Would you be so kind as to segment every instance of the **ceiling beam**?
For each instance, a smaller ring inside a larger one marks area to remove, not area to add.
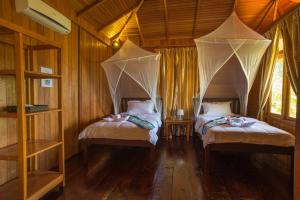
[[[237,0],[234,0],[233,5],[233,11],[235,11],[236,13],[237,5]]]
[[[136,24],[137,22],[137,27],[139,31],[140,36],[142,44],[144,44],[144,39],[145,41],[144,36],[142,32],[139,20],[137,12],[135,14]]]
[[[265,12],[263,16],[255,29],[257,31],[262,27],[260,26],[264,23],[263,22],[269,13],[271,9],[275,3],[276,0],[270,0],[268,4]]]
[[[168,40],[168,28],[169,30],[168,25],[168,17],[167,4],[167,0],[163,0],[164,8],[164,16],[165,30],[165,39]]]
[[[276,21],[271,24],[263,30],[265,32],[271,29],[283,20],[290,16],[291,15],[295,13],[295,10],[296,12],[299,8],[300,10],[300,4],[298,4],[288,10],[285,14],[282,14],[280,18],[276,19]]]
[[[134,17],[139,9],[142,5],[144,1],[145,0],[140,1],[140,2],[137,8],[134,9],[126,20],[123,27],[121,29],[116,35],[112,37],[112,41],[114,40],[118,40],[122,34],[125,29],[126,31],[126,28],[132,18],[133,17]]]
[[[201,0],[196,0],[196,5],[194,15],[193,23],[192,36],[196,35],[195,34],[196,27],[197,21],[198,12],[199,2]]]
[[[118,40],[122,34],[123,32],[126,28],[129,22],[135,14],[134,15],[134,11],[132,11],[130,15],[126,20],[123,26],[119,32],[111,38],[112,42],[114,40]]]
[[[88,5],[76,13],[77,17],[79,17],[83,15],[92,9],[103,3],[105,0],[97,0],[92,3]]]
[[[121,18],[132,12],[134,10],[140,7],[140,6],[143,2],[143,0],[140,0],[138,1],[132,6],[128,9],[124,11],[118,15],[114,17],[107,22],[103,25],[100,27],[99,27],[97,31],[99,32],[103,29],[116,21]]]
[[[273,17],[273,23],[275,21],[277,17],[278,7],[279,0],[275,0],[275,3]]]

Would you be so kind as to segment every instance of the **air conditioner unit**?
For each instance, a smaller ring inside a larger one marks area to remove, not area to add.
[[[71,21],[59,12],[50,6],[45,3],[41,0],[15,0],[16,10],[18,12],[24,13],[25,14],[29,16],[34,20],[43,25],[44,25],[53,30],[63,34],[67,34],[70,33],[71,29]]]

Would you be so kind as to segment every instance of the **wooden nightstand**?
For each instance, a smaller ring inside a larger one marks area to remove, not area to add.
[[[193,127],[192,128],[193,124],[193,120],[191,119],[184,119],[170,118],[166,118],[164,122],[164,136],[168,141],[169,139],[169,126],[172,125],[181,125],[186,126],[186,138],[188,142],[190,138],[190,132]]]

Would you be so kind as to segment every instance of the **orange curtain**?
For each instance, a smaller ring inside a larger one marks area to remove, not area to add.
[[[271,44],[267,50],[262,60],[261,65],[261,69],[262,71],[260,83],[259,98],[259,108],[257,116],[258,119],[263,120],[265,107],[271,91],[272,85],[273,72],[278,54],[278,47],[280,35],[280,32],[277,26],[276,27],[270,30],[266,33],[263,35],[267,38],[272,40]]]
[[[197,52],[196,47],[187,47],[185,48],[172,48],[156,49],[157,52],[161,53],[161,63],[159,77],[158,89],[159,95],[163,98],[164,114],[164,118],[176,115],[176,108],[184,109],[185,117],[192,117],[194,112],[193,111],[193,98],[198,94],[199,90],[199,73],[197,63]]]

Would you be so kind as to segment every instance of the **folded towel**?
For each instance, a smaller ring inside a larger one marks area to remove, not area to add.
[[[228,124],[231,126],[236,127],[248,127],[256,123],[255,121],[251,121],[247,120],[244,118],[232,118],[228,120]]]
[[[110,117],[103,118],[104,121],[109,122],[123,122],[127,121],[127,120],[129,116],[125,116],[125,117],[116,118]]]

